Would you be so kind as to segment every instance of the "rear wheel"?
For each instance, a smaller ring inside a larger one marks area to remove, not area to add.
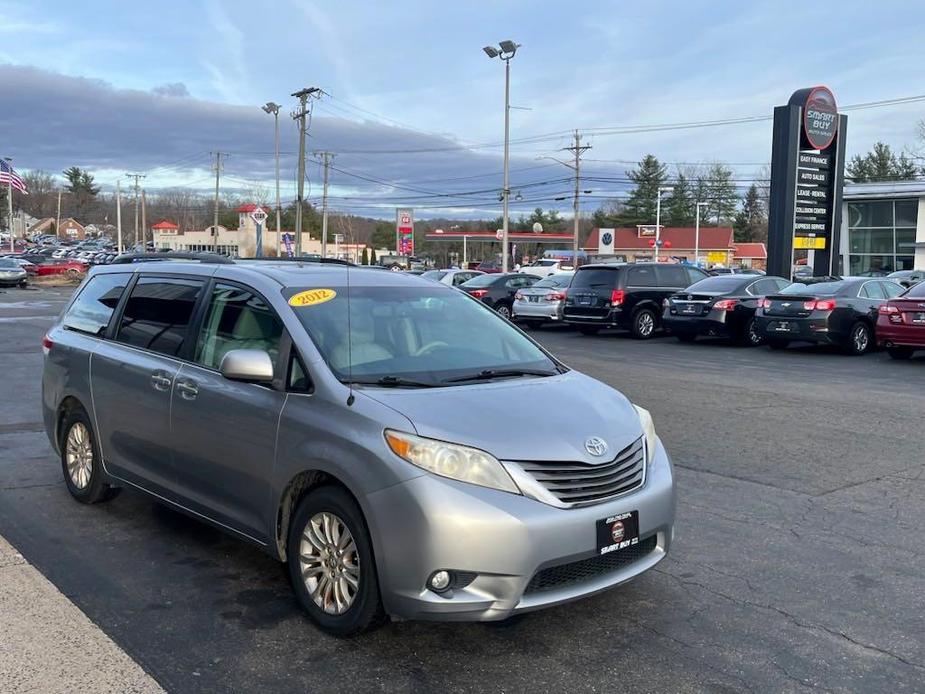
[[[654,313],[649,309],[640,309],[634,316],[631,330],[632,336],[636,339],[648,339],[652,337],[657,327],[657,320]]]
[[[78,405],[70,409],[65,415],[61,430],[61,439],[60,443],[62,470],[67,488],[73,497],[81,503],[92,504],[109,500],[117,495],[121,489],[107,484],[102,466],[100,452],[90,420],[83,408]]]
[[[871,331],[868,324],[858,321],[853,325],[849,334],[849,340],[845,347],[847,353],[853,355],[861,355],[867,352],[870,347],[871,341]]]
[[[600,326],[579,326],[579,331],[584,335],[596,335],[600,330]]]
[[[789,344],[789,341],[776,339],[772,339],[768,341],[769,347],[774,350],[783,350],[787,348]]]
[[[752,317],[746,324],[741,331],[735,338],[735,342],[744,346],[759,346],[763,341],[763,337],[758,329],[756,320]]]
[[[287,561],[294,591],[298,601],[313,622],[324,631],[335,636],[348,637],[376,628],[388,620],[382,604],[372,546],[362,513],[355,501],[341,487],[325,486],[309,492],[300,503],[292,522],[287,545]]]
[[[674,334],[678,340],[683,343],[691,343],[695,342],[698,336],[696,333],[684,332],[679,332]]]
[[[497,313],[506,319],[510,320],[511,316],[511,309],[508,305],[504,304],[499,304],[496,308]]]
[[[889,357],[895,360],[906,360],[911,358],[913,354],[913,349],[908,347],[900,346],[894,346],[887,349]]]

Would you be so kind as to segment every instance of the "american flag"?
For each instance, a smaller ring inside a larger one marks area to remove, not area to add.
[[[0,183],[4,186],[11,186],[24,194],[28,194],[23,180],[6,160],[0,159]]]

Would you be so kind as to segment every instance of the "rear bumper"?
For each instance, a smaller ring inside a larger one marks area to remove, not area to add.
[[[848,335],[840,331],[832,329],[828,317],[804,317],[768,316],[756,315],[756,328],[760,335],[770,340],[780,340],[810,342],[822,344],[841,344],[848,339]],[[782,323],[786,323],[790,328],[784,331]]]
[[[610,501],[581,508],[559,509],[525,497],[426,475],[376,492],[366,497],[370,530],[373,534],[381,590],[387,613],[401,618],[456,621],[489,621],[582,598],[621,584],[658,564],[670,549],[676,505],[671,464],[663,447],[659,444],[644,485],[636,491]],[[618,566],[585,574],[582,578],[529,588],[534,575],[545,569],[600,559],[597,549],[596,521],[627,511],[638,511],[640,547],[645,549]],[[467,585],[439,594],[426,588],[427,578],[438,569],[469,573],[471,580]]]
[[[593,325],[613,327],[622,327],[626,323],[628,318],[622,309],[618,308],[606,310],[601,309],[595,314],[589,314],[577,313],[575,307],[565,306],[563,310],[563,319],[565,323],[580,325]]]
[[[561,302],[549,303],[515,301],[513,305],[512,312],[514,318],[541,319],[553,321],[558,321],[562,320],[561,307]]]
[[[726,322],[727,311],[712,311],[706,315],[698,317],[681,316],[677,314],[671,314],[669,310],[665,310],[662,317],[662,323],[665,328],[674,333],[705,335],[728,337],[732,335],[734,329]]]
[[[898,325],[887,321],[878,321],[876,328],[877,345],[882,347],[905,346],[920,349],[925,349],[925,326],[919,326],[902,324]]]

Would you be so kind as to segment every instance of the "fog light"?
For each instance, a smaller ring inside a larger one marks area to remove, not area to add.
[[[437,592],[445,591],[450,586],[451,580],[451,576],[449,572],[445,570],[438,570],[432,574],[428,582],[431,589]]]

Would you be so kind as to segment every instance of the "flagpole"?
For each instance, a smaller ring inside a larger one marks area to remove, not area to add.
[[[9,166],[8,191],[8,221],[10,237],[10,249],[11,253],[15,253],[14,237],[13,232],[13,215],[12,192],[12,178],[13,174],[12,159],[11,157],[6,157]]]

